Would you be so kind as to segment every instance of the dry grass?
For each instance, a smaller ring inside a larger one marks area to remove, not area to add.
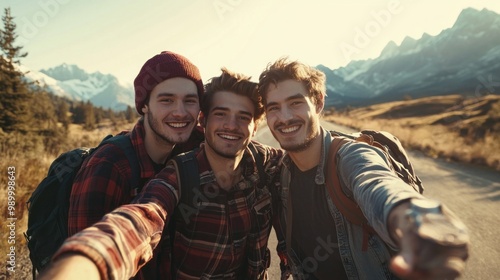
[[[484,165],[500,171],[500,154],[492,151],[500,151],[500,132],[498,128],[500,96],[488,96],[478,99],[466,100],[459,96],[447,96],[413,100],[406,102],[396,102],[377,105],[357,109],[341,113],[331,113],[324,116],[326,120],[360,130],[365,129],[385,130],[397,136],[406,147],[422,151],[431,157],[438,157],[460,162]]]
[[[15,182],[15,203],[16,233],[15,244],[8,244],[9,230],[2,230],[0,245],[0,254],[3,256],[2,263],[5,263],[10,246],[14,245],[16,248],[16,273],[11,275],[13,279],[27,279],[31,277],[31,264],[28,257],[27,245],[23,234],[26,230],[27,226],[27,209],[26,204],[32,192],[45,176],[52,161],[56,158],[57,154],[51,154],[44,152],[38,143],[30,146],[29,150],[23,149],[24,145],[17,145],[25,141],[40,141],[28,139],[24,136],[15,134],[7,135],[4,134],[0,149],[2,153],[2,159],[0,162],[0,170],[2,170],[0,178],[0,185],[5,187],[0,188],[0,205],[3,207],[2,216],[5,226],[1,227],[6,229],[7,221],[10,216],[7,210],[8,204],[8,191],[7,186],[9,182],[7,171],[9,167],[15,167],[15,180],[10,180]],[[84,131],[80,125],[71,125],[67,143],[60,146],[61,152],[78,147],[83,147],[96,146],[107,134],[115,134],[123,130],[132,128],[134,124],[124,123],[116,127],[112,126],[106,122],[94,131]],[[3,268],[0,272],[0,279],[5,279],[6,272]],[[6,264],[1,267],[6,269]],[[5,141],[5,137],[10,138]]]

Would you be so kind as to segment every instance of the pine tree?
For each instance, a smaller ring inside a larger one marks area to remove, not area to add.
[[[131,106],[127,106],[126,115],[127,120],[130,124],[131,123],[135,122],[138,116],[136,112]]]
[[[84,113],[85,119],[84,128],[88,130],[90,130],[95,129],[96,125],[96,120],[95,116],[94,107],[90,102],[88,100],[84,107]]]
[[[22,46],[15,46],[15,41],[17,37],[15,30],[16,26],[10,12],[10,8],[5,8],[2,18],[3,25],[3,29],[0,29],[0,128],[7,132],[16,131],[25,132],[29,130],[29,124],[31,117],[28,109],[30,105],[31,97],[29,86],[23,79],[24,74],[15,67],[20,63],[19,59],[27,56],[27,53],[21,53]]]

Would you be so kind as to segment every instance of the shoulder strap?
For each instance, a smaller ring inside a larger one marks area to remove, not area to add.
[[[325,170],[326,186],[329,194],[333,202],[337,208],[348,221],[359,226],[363,227],[364,234],[363,239],[362,250],[365,251],[368,245],[368,240],[369,234],[376,233],[374,229],[369,226],[366,218],[359,207],[357,203],[346,195],[341,186],[337,171],[337,159],[336,159],[338,152],[343,145],[355,140],[340,136],[341,137],[334,137],[330,146],[327,159],[327,167]]]
[[[265,183],[266,175],[265,171],[264,170],[264,160],[262,155],[258,150],[256,146],[252,141],[248,145],[249,148],[252,153],[255,160],[257,169],[258,169],[259,179],[259,188],[263,188]]]
[[[181,201],[185,203],[192,204],[192,189],[200,184],[200,181],[198,169],[198,164],[195,155],[197,149],[196,149],[173,157],[179,178],[178,179],[180,191],[180,203]]]
[[[112,144],[120,148],[125,154],[131,167],[131,196],[135,196],[140,192],[142,188],[141,175],[141,170],[138,157],[137,157],[129,135],[125,134],[121,134],[123,135],[118,135],[111,137],[111,135],[106,136],[103,140],[99,145],[98,148],[105,144]]]

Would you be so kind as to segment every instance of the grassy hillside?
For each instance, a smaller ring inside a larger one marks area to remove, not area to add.
[[[386,103],[366,107],[335,112],[325,112],[325,119],[330,121],[357,129],[366,128],[389,131],[398,137],[406,147],[422,151],[430,156],[443,158],[455,161],[483,165],[500,170],[500,141],[500,95],[490,95],[474,98],[465,98],[460,95],[449,95]]]

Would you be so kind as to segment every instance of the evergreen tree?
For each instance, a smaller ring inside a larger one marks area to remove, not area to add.
[[[16,26],[10,12],[10,8],[5,8],[2,18],[3,25],[3,29],[0,29],[0,128],[7,132],[15,131],[28,132],[30,119],[29,109],[31,98],[29,87],[23,79],[24,74],[15,67],[19,64],[19,58],[27,57],[27,53],[21,53],[22,46],[15,46],[15,41],[17,37],[15,30]]]
[[[64,100],[62,99],[57,99],[59,100],[55,100],[56,106],[56,113],[58,122],[60,122],[65,130],[68,130],[71,122],[70,116],[69,107],[68,103]]]
[[[131,106],[127,106],[126,115],[127,120],[130,124],[131,123],[135,122],[138,116],[136,112]]]
[[[94,107],[90,102],[88,100],[84,107],[84,114],[85,118],[84,127],[85,129],[90,130],[94,129],[96,126],[96,120],[95,116]]]
[[[83,101],[82,101],[77,104],[73,104],[72,109],[71,107],[72,119],[73,123],[78,124],[84,124],[85,122],[85,108],[84,110],[85,105]]]

